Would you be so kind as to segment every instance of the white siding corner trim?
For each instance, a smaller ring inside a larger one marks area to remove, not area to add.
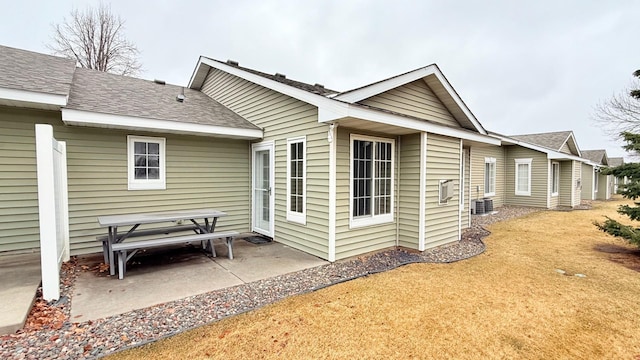
[[[337,155],[336,151],[337,147],[336,143],[337,139],[337,124],[331,124],[328,131],[329,153],[329,196],[328,207],[329,205],[328,214],[328,260],[331,262],[335,262],[336,258],[336,221],[337,215],[336,211],[337,191],[337,178],[336,174],[337,170],[336,163],[337,165]]]
[[[286,220],[306,225],[306,210],[307,206],[306,201],[306,185],[307,181],[306,166],[307,159],[306,140],[306,136],[291,138],[287,138],[287,154],[286,197]],[[298,161],[295,169],[292,169],[292,154],[292,145],[298,145],[302,144],[301,149],[297,149],[296,153]],[[292,195],[296,196],[296,198],[301,197],[302,202],[300,210],[299,208],[300,204],[297,204],[296,208],[297,212],[292,210]],[[292,187],[294,180],[297,182],[295,194],[292,194]],[[300,179],[302,182],[302,188],[298,189]],[[302,169],[296,167],[299,166],[301,161]]]
[[[421,132],[420,144],[419,187],[418,201],[419,205],[419,221],[418,244],[418,251],[425,251],[425,219],[426,211],[425,207],[426,187],[426,176],[427,154],[427,132]]]

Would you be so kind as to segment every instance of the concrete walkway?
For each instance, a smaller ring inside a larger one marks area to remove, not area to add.
[[[13,333],[17,330],[23,327],[25,321],[35,299],[36,292],[41,282],[40,253],[33,254],[9,255],[0,255],[0,335]]]

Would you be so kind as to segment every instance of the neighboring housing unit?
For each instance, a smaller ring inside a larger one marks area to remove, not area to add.
[[[620,189],[621,191],[622,185],[628,184],[627,183],[628,179],[625,177],[617,178],[619,177],[614,177],[613,180],[613,187],[612,191],[614,195],[615,194],[618,193]],[[624,158],[622,157],[611,157],[613,158],[608,158],[609,166],[613,168],[614,167],[616,167],[624,165]]]
[[[551,208],[561,207],[572,207],[580,205],[582,182],[580,150],[571,131],[508,136],[493,133],[502,143],[502,148],[486,148],[485,153],[490,151],[493,156],[476,156],[472,152],[472,168],[478,168],[478,163],[486,163],[495,162],[498,176],[502,172],[503,180],[497,180],[495,186],[496,192],[492,195],[505,205],[512,205]],[[485,164],[485,188],[491,188],[487,184],[487,180],[493,178],[486,175],[489,170],[489,166]]]
[[[187,88],[78,68],[69,60],[0,46],[0,139],[2,175],[0,185],[3,200],[0,216],[0,251],[31,251],[39,246],[34,124],[52,124],[55,137],[67,142],[68,205],[71,252],[76,254],[100,251],[94,237],[105,232],[96,222],[97,215],[213,207],[229,213],[219,224],[220,228],[256,232],[330,261],[398,245],[420,250],[460,240],[462,228],[469,226],[470,162],[474,147],[500,145],[500,139],[489,136],[435,64],[343,93],[289,79],[280,74],[272,75],[241,67],[235,62],[221,62],[201,56]]]
[[[606,150],[600,149],[598,150],[584,150],[581,156],[589,162],[583,164],[584,171],[588,173],[592,180],[590,186],[586,189],[590,194],[583,198],[589,198],[593,200],[609,200],[614,192],[614,177],[611,175],[603,175],[600,170],[603,168],[609,167],[609,158],[607,157]]]

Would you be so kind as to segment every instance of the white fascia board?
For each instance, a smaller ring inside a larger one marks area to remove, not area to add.
[[[125,129],[134,129],[154,132],[175,133],[211,136],[219,136],[232,138],[249,139],[258,139],[263,137],[263,131],[260,129],[244,129],[218,126],[153,119],[137,117],[116,115],[69,109],[62,109],[62,119],[65,124],[83,126],[116,128]]]
[[[501,146],[501,140],[495,137],[458,129],[451,127],[437,124],[418,119],[409,118],[379,111],[355,105],[343,104],[347,106],[347,113],[340,117],[351,117],[369,121],[422,131],[472,141]],[[331,122],[339,118],[326,118],[319,122]]]
[[[30,91],[6,88],[0,88],[0,99],[4,99],[9,100],[22,102],[44,104],[48,105],[52,105],[61,107],[67,105],[67,95],[54,94],[50,94]]]
[[[201,58],[198,64],[198,66],[206,65],[210,67],[215,68],[241,78],[297,99],[303,101],[320,108],[322,106],[330,106],[337,101],[285,84],[275,81],[259,75],[254,74],[239,68],[215,61],[208,58]],[[189,84],[190,88],[193,84]]]
[[[352,103],[360,101],[387,91],[433,74],[435,73],[437,69],[435,65],[431,65],[394,77],[357,89],[336,95],[334,99]]]
[[[434,75],[439,81],[457,105],[480,133],[485,135],[488,134],[456,92],[435,63],[428,66],[379,82],[342,94],[335,95],[334,99],[344,101],[348,103],[354,103],[371,97],[430,75]]]
[[[210,67],[202,64],[203,57],[201,55],[193,72],[188,84],[188,88],[200,90],[202,86],[207,73]],[[205,72],[204,76],[201,75]]]

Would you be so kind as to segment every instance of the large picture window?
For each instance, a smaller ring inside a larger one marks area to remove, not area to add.
[[[484,196],[495,196],[496,188],[496,158],[485,158],[484,184]]]
[[[304,224],[306,224],[306,138],[304,137],[287,139],[287,220]]]
[[[531,167],[532,159],[515,159],[515,195],[524,196],[531,196]]]
[[[153,137],[127,136],[128,148],[128,190],[166,189],[165,174],[165,139]]]
[[[384,139],[351,135],[351,217],[351,226],[362,226],[393,221],[393,210],[394,184],[393,180],[394,172],[394,141],[390,139]]]
[[[558,196],[559,190],[559,178],[560,164],[557,162],[552,162],[552,178],[551,195],[554,196]]]

